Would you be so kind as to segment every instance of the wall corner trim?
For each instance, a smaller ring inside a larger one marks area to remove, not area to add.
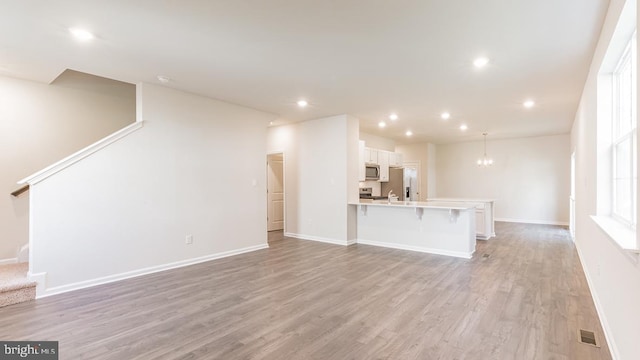
[[[502,222],[520,223],[535,224],[546,225],[550,225],[569,226],[568,222],[557,221],[543,220],[534,220],[524,219],[502,218],[495,218],[495,221]]]
[[[30,176],[18,181],[18,185],[27,184],[33,185],[55,174],[87,157],[105,147],[125,137],[143,127],[143,121],[137,121],[83,149],[45,168]]]
[[[17,258],[8,258],[4,259],[0,259],[0,265],[10,264],[17,263]]]
[[[256,245],[247,247],[203,256],[149,267],[126,272],[78,282],[49,288],[44,288],[42,292],[36,294],[36,299],[42,298],[67,292],[91,287],[141,276],[159,272],[188,266],[197,264],[221,258],[228,257],[258,250],[269,248],[268,243]],[[41,274],[33,274],[36,276]]]
[[[327,238],[309,235],[285,232],[283,236],[304,240],[314,241],[326,243],[337,245],[347,246],[353,244],[353,241],[341,240],[331,238]]]
[[[575,241],[575,246],[581,266],[585,275],[590,292],[596,309],[596,312],[601,323],[608,346],[613,360],[620,359],[619,352],[616,344],[609,324],[606,317],[598,296],[597,295],[589,272],[582,259],[583,257],[579,246],[579,242]]]
[[[425,247],[419,246],[415,246],[392,243],[384,242],[362,239],[357,239],[357,243],[360,244],[381,247],[396,249],[401,250],[419,252],[437,255],[441,255],[454,257],[466,259],[471,259],[475,251],[471,252],[464,252],[436,249]]]

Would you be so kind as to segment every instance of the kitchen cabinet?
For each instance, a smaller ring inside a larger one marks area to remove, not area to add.
[[[389,167],[402,167],[403,165],[403,154],[399,153],[391,152],[389,152]]]
[[[377,151],[378,155],[378,164],[380,168],[380,176],[378,181],[381,182],[388,182],[389,180],[389,152],[387,151],[379,150]]]
[[[379,151],[376,149],[369,148],[365,148],[364,151],[364,159],[366,164],[378,164],[378,155]]]
[[[359,181],[362,182],[366,181],[366,175],[365,154],[365,142],[363,141],[359,141],[359,160],[358,164],[359,174]]]

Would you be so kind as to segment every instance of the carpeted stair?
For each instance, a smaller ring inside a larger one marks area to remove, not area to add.
[[[28,280],[27,276],[28,268],[28,263],[16,263],[12,264],[0,265],[0,307],[28,301],[35,299],[36,289],[36,282]]]

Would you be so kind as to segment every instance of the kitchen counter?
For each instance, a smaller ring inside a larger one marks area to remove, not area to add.
[[[481,240],[486,240],[496,236],[495,231],[495,222],[494,217],[495,199],[469,198],[432,198],[427,200],[427,202],[435,201],[438,202],[442,201],[456,203],[456,202],[468,204],[471,203],[476,203],[476,237]]]
[[[423,202],[415,201],[396,201],[380,200],[360,199],[360,201],[356,203],[350,203],[350,205],[377,206],[402,207],[421,208],[444,209],[464,210],[469,209],[476,208],[477,204],[473,203],[448,202],[446,201],[427,201]]]
[[[424,202],[408,201],[369,200],[361,199],[348,205],[357,207],[357,243],[363,244],[466,258],[471,258],[475,250],[476,241],[475,236],[475,219],[476,203],[471,203],[436,201],[428,201]]]

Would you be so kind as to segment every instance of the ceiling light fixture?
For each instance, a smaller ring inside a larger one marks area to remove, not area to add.
[[[162,83],[168,83],[172,80],[169,77],[161,75],[158,75],[157,78],[158,81]]]
[[[412,131],[408,130],[409,131],[406,131],[405,135],[409,137],[413,135]]]
[[[78,28],[70,28],[69,31],[77,40],[85,42],[94,39],[94,35],[90,32],[84,29]]]
[[[302,100],[297,101],[297,105],[302,108],[306,107],[308,104],[309,103],[305,100],[301,99]]]
[[[527,101],[523,102],[523,106],[526,108],[532,108],[535,104],[536,103],[532,100],[525,100]]]
[[[487,156],[486,145],[486,138],[488,134],[489,133],[484,132],[483,134],[484,138],[484,153],[483,157],[477,160],[477,165],[481,167],[487,167],[492,165],[493,163],[493,159],[492,159]]]
[[[465,124],[461,124],[459,128],[462,131],[466,131],[468,128],[469,127]]]
[[[393,121],[397,120],[398,119],[398,115],[394,113],[393,113],[389,115],[389,119]]]
[[[382,128],[386,127],[386,123],[384,121],[380,121],[378,124],[379,127]]]
[[[444,112],[441,114],[441,118],[445,120],[448,120],[450,117],[450,113],[446,112]]]
[[[477,68],[481,68],[485,67],[489,62],[489,59],[485,57],[478,57],[473,61],[473,65]]]

